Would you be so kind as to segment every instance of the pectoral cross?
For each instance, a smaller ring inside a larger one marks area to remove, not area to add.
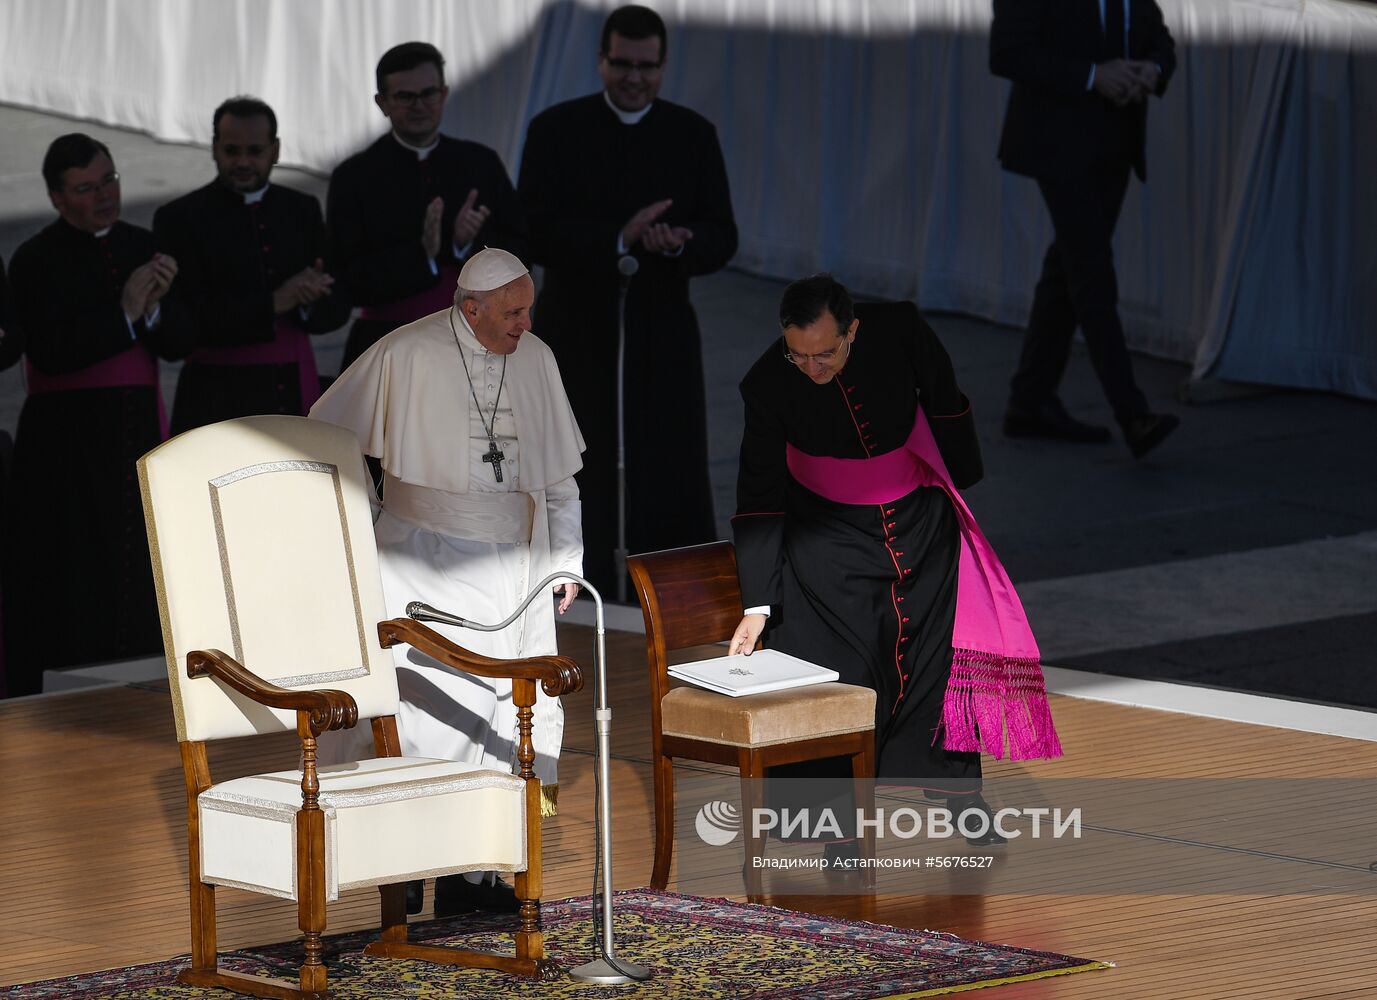
[[[495,440],[490,439],[490,446],[488,452],[482,456],[482,461],[492,465],[494,475],[497,482],[503,482],[503,474],[501,463],[505,458],[505,454],[497,448]]]

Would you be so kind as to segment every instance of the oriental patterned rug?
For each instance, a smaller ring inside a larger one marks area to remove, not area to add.
[[[1109,967],[1104,963],[1052,953],[964,940],[948,934],[815,916],[788,910],[641,889],[617,892],[614,913],[617,956],[652,968],[654,978],[634,988],[588,986],[565,977],[545,982],[528,981],[498,973],[368,957],[360,953],[375,935],[362,931],[327,938],[325,959],[329,968],[331,996],[340,1000],[398,998],[493,1000],[500,998],[631,997],[724,1000],[908,1000]],[[137,1000],[206,997],[207,991],[176,985],[175,974],[188,963],[185,956],[170,961],[17,986],[0,995],[9,1000]],[[548,954],[567,970],[592,959],[591,905],[588,896],[545,904],[543,912]],[[412,940],[510,952],[509,917],[465,916],[413,925]],[[220,963],[229,970],[294,980],[301,950],[296,942],[222,953]]]

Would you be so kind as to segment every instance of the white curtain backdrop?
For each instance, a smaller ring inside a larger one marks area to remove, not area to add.
[[[742,237],[736,266],[780,278],[828,268],[857,290],[1021,325],[1051,229],[1032,181],[1002,174],[994,156],[1008,85],[987,72],[990,0],[651,0],[671,25],[664,96],[695,108],[718,124]],[[1132,346],[1193,364],[1195,375],[1377,395],[1377,8],[1336,0],[1160,0],[1178,45],[1179,67],[1165,99],[1153,102],[1149,126],[1149,183],[1131,184],[1116,242],[1124,318]],[[446,130],[494,146],[515,174],[527,120],[547,105],[597,88],[594,56],[601,21],[614,2],[529,0],[9,0],[0,7],[0,100],[138,129],[168,140],[208,142],[211,110],[229,94],[251,93],[270,101],[279,115],[285,161],[324,171],[380,133],[384,121],[372,103],[374,64],[387,46],[418,37],[442,48],[453,93],[446,115]]]

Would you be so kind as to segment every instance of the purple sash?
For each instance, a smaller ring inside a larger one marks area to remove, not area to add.
[[[270,342],[241,346],[199,348],[186,359],[191,363],[211,366],[266,365],[297,364],[302,408],[301,415],[305,415],[321,394],[319,377],[315,357],[308,334],[285,316],[278,316],[274,322],[275,339]]]
[[[447,309],[452,305],[460,268],[451,263],[440,263],[439,268],[439,278],[435,286],[421,293],[388,303],[361,307],[360,318],[392,323],[396,326],[407,324],[435,312]]]
[[[961,539],[951,674],[945,694],[942,724],[944,748],[955,751],[982,751],[1002,760],[1007,737],[1008,754],[1012,760],[1060,757],[1062,751],[1049,710],[1037,646],[1019,598],[999,560],[952,482],[921,407],[910,435],[902,448],[868,459],[842,459],[812,456],[786,445],[787,469],[802,486],[836,503],[863,505],[891,503],[921,486],[939,486],[947,492],[958,515]]]
[[[154,388],[162,441],[168,437],[168,423],[160,386],[157,360],[142,344],[134,343],[130,348],[118,354],[73,372],[55,375],[45,374],[36,368],[26,358],[25,365],[27,391],[30,396],[52,392],[105,388],[146,386]]]

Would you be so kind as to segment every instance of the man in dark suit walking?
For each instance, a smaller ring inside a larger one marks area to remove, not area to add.
[[[1004,423],[1005,434],[1012,437],[1046,437],[1079,442],[1107,442],[1110,431],[1071,418],[1056,395],[1077,325],[1081,328],[1098,377],[1133,456],[1141,457],[1163,440],[1180,423],[1174,415],[1152,413],[1134,378],[1118,312],[1112,238],[1131,170],[1146,179],[1146,100],[1149,95],[1161,96],[1175,67],[1174,43],[1155,0],[995,0],[989,59],[992,72],[1013,81],[998,152],[1004,170],[1035,178],[1051,216],[1055,238],[1046,252]]]

